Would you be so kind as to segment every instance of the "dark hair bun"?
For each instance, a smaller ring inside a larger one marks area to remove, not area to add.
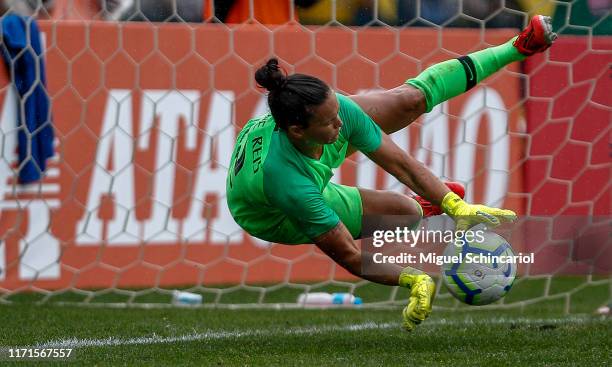
[[[280,88],[285,85],[287,77],[279,67],[278,63],[278,59],[274,58],[270,58],[266,64],[258,69],[255,74],[255,79],[260,86],[265,88],[271,92]]]

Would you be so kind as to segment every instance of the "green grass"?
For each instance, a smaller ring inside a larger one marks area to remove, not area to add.
[[[612,358],[612,321],[593,318],[554,318],[543,315],[493,311],[474,314],[437,312],[413,333],[406,333],[399,328],[399,312],[394,310],[256,310],[164,309],[110,309],[27,305],[19,307],[2,305],[0,312],[4,332],[0,336],[0,344],[6,346],[26,346],[52,340],[118,338],[124,341],[134,338],[157,335],[159,341],[166,337],[200,334],[198,340],[163,343],[107,346],[76,347],[74,362],[83,365],[327,365],[487,365],[493,366],[522,365],[603,365]],[[370,327],[363,330],[346,330],[350,325]],[[247,333],[242,336],[221,333]],[[210,333],[208,339],[202,333]]]
[[[565,296],[557,299],[543,298],[540,302],[509,310],[491,310],[465,306],[450,311],[443,307],[457,305],[443,294],[436,302],[437,308],[429,319],[410,334],[400,329],[400,309],[248,310],[169,308],[150,309],[67,306],[56,305],[51,301],[41,305],[34,304],[35,295],[24,294],[13,298],[14,304],[0,306],[0,347],[15,346],[31,346],[71,339],[76,341],[75,356],[70,364],[90,366],[143,365],[304,365],[308,366],[331,365],[379,366],[396,365],[506,366],[511,365],[559,366],[563,365],[600,366],[610,365],[612,358],[612,319],[593,316],[591,312],[611,297],[609,283],[576,288],[584,283],[572,278],[556,280],[548,286],[550,295],[569,295],[571,315],[565,314]],[[547,286],[544,280],[518,281],[505,302],[521,302],[542,296]],[[368,284],[357,288],[356,293],[368,300],[388,299],[389,289]],[[295,299],[293,293],[279,289],[270,301],[281,302]],[[150,294],[149,301],[161,301],[165,295],[157,298]],[[85,340],[97,342],[98,346],[85,346]],[[41,362],[19,362],[39,366]],[[333,290],[346,290],[338,285],[334,285]],[[405,297],[404,292],[399,292],[396,299]],[[111,337],[116,345],[107,345]],[[7,361],[0,356],[0,366]]]

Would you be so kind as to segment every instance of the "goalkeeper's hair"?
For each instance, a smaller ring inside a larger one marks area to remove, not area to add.
[[[279,66],[277,58],[270,58],[266,64],[258,69],[255,74],[255,79],[260,86],[268,90],[268,105],[278,127],[286,131],[290,125],[298,125],[306,129],[313,114],[310,107],[319,105],[324,102],[331,92],[330,88],[326,83],[315,77],[303,74],[293,74],[288,76]]]

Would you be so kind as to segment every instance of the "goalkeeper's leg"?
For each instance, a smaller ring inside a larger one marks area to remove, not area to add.
[[[550,25],[550,18],[537,15],[533,17],[528,27],[517,36],[502,45],[489,48],[454,59],[433,65],[414,78],[407,80],[405,84],[391,90],[360,95],[351,96],[377,123],[385,132],[390,133],[400,130],[408,125],[423,113],[431,111],[435,106],[467,91],[508,64],[525,59],[526,57],[545,50],[551,46],[556,37]]]

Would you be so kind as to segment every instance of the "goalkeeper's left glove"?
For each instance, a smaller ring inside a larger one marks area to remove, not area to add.
[[[409,303],[403,310],[402,314],[403,318],[403,328],[408,331],[412,331],[414,328],[428,317],[432,311],[432,305],[435,294],[435,284],[430,276],[416,269],[409,267],[405,267],[401,273],[399,279],[399,285],[410,289]]]
[[[495,227],[504,222],[513,222],[517,217],[513,211],[509,210],[489,207],[482,205],[478,205],[468,204],[452,191],[445,195],[441,204],[442,210],[456,221],[456,229],[459,231],[464,231],[480,223],[484,224],[488,227]]]

